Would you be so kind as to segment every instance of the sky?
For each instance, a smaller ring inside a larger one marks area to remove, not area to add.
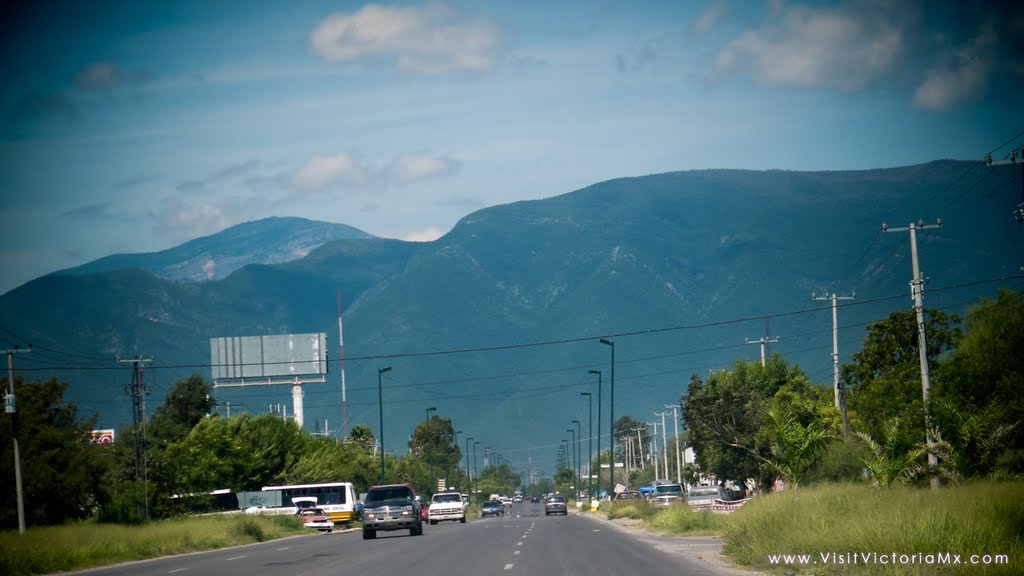
[[[272,216],[294,216],[346,224],[381,237],[427,242],[448,232],[461,218],[482,207],[560,195],[607,179],[681,170],[716,168],[826,170],[885,168],[945,159],[976,160],[1024,130],[1024,4],[1005,2],[888,0],[739,2],[614,1],[418,2],[136,2],[43,0],[0,9],[0,283],[1,294],[42,275],[112,254],[159,251],[240,223]]]

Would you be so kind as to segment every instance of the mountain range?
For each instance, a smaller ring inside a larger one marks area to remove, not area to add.
[[[614,352],[615,415],[659,422],[684,391],[690,376],[758,359],[762,339],[824,387],[832,385],[831,305],[811,295],[856,295],[838,308],[841,360],[858,350],[866,324],[910,306],[910,234],[900,230],[921,219],[944,226],[916,232],[927,306],[955,312],[1002,287],[1021,290],[1024,231],[1011,216],[1021,185],[1018,175],[957,160],[875,170],[823,172],[699,170],[611,180],[553,198],[490,207],[468,215],[437,241],[417,243],[377,238],[348,226],[285,217],[251,222],[161,253],[114,256],[38,278],[0,297],[0,327],[35,348],[18,359],[18,371],[31,379],[55,376],[70,383],[68,396],[108,428],[131,422],[130,402],[123,390],[132,376],[115,358],[152,357],[145,376],[154,407],[175,381],[197,371],[210,379],[210,337],[327,332],[331,366],[327,383],[304,386],[306,428],[336,435],[360,422],[378,430],[378,376],[382,385],[387,449],[404,452],[406,438],[431,407],[483,447],[493,449],[519,469],[551,467],[558,447],[578,419],[588,437],[587,391],[593,394],[596,429],[598,381],[588,370],[602,370],[602,429],[606,446]],[[216,389],[219,408],[261,413],[292,402],[290,386]],[[346,403],[342,407],[338,326],[339,291],[344,311]]]

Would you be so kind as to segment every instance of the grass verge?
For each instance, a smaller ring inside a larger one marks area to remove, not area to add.
[[[740,564],[759,570],[790,573],[837,575],[892,574],[907,576],[939,574],[992,575],[1024,574],[1024,483],[981,482],[932,491],[926,488],[896,488],[884,491],[863,485],[823,485],[759,497],[729,517],[724,529],[724,552]],[[789,564],[777,555],[805,555],[806,563],[794,556]],[[1000,564],[997,555],[1006,555],[1006,563]]]
[[[139,526],[128,526],[87,522],[63,526],[31,528],[23,534],[13,531],[0,532],[0,574],[15,576],[54,573],[190,552],[207,550],[264,541],[307,532],[292,516],[258,516],[234,514],[228,515],[206,516],[150,523]]]

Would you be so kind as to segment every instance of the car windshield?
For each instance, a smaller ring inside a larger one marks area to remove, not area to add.
[[[407,502],[411,502],[413,498],[411,492],[408,488],[398,487],[396,488],[372,490],[367,494],[365,502],[367,504],[398,500]]]
[[[677,484],[671,485],[660,485],[655,488],[655,492],[660,495],[663,494],[682,494],[683,490],[681,486]]]
[[[458,503],[462,501],[461,496],[456,494],[439,494],[434,496],[433,501],[439,503],[443,503],[454,502]]]
[[[562,496],[553,496],[548,499],[549,502],[553,502],[558,503],[565,502],[565,498]]]
[[[484,504],[484,507],[495,507],[503,505],[499,502],[497,501],[489,501]]]

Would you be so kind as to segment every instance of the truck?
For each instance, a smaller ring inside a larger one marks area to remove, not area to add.
[[[434,495],[429,506],[428,515],[428,520],[431,525],[435,525],[441,521],[458,521],[461,523],[466,523],[466,511],[461,493],[454,491],[448,492],[439,492]]]

